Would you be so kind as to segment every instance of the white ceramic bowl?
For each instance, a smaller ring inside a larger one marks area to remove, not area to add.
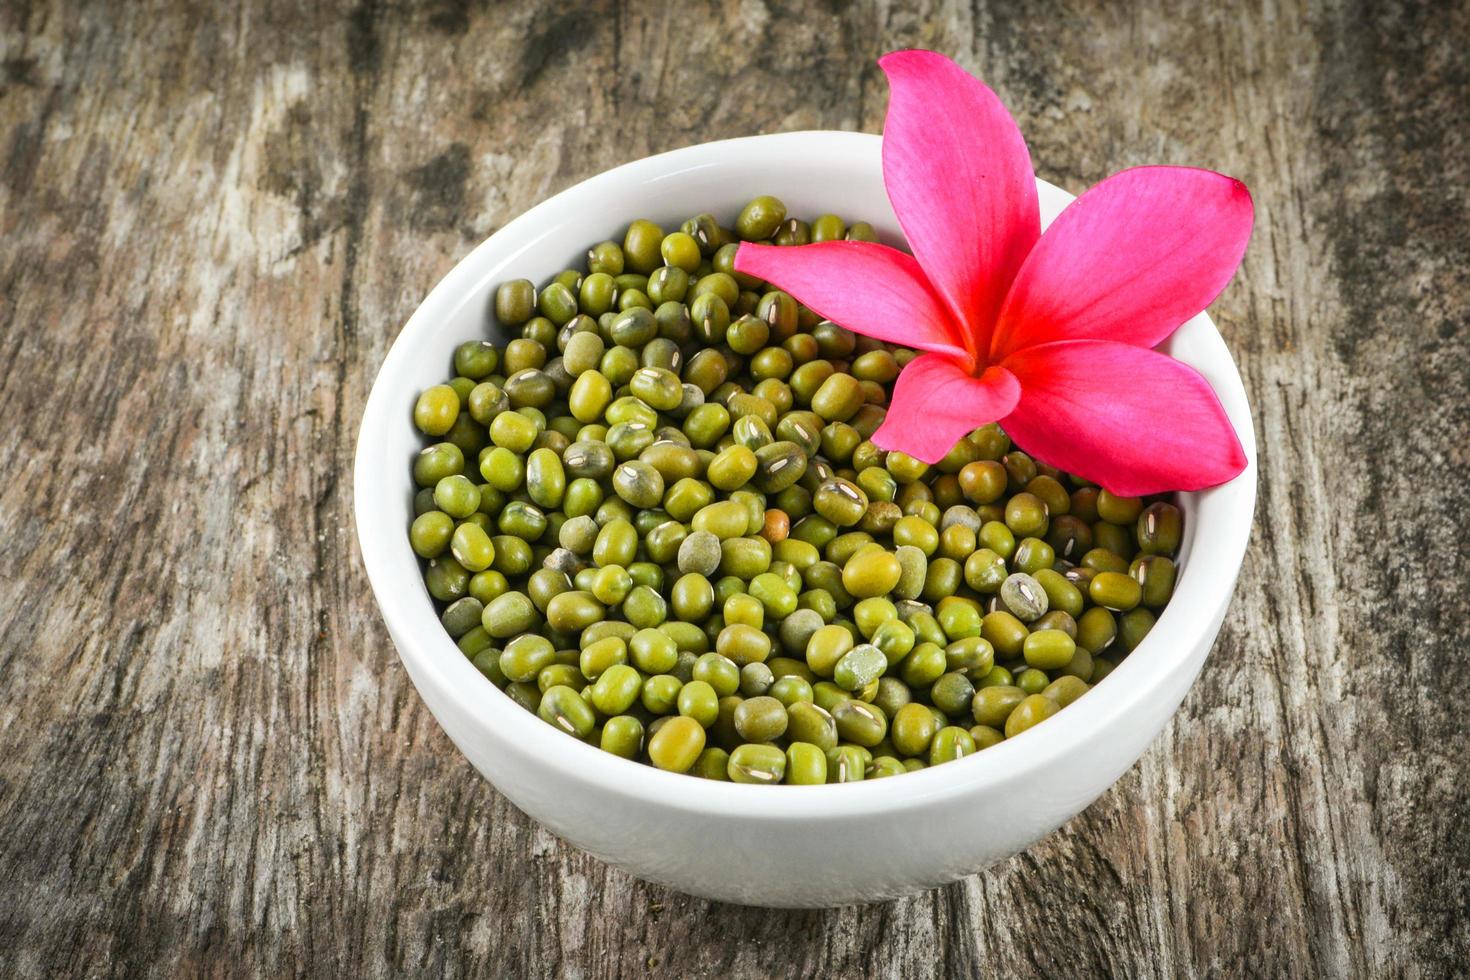
[[[510,701],[468,662],[440,626],[406,533],[412,518],[409,464],[422,442],[410,419],[417,392],[444,379],[457,343],[495,333],[489,312],[497,283],[514,277],[542,281],[581,259],[590,243],[619,235],[629,220],[646,216],[670,229],[692,214],[710,210],[729,219],[756,193],[775,193],[799,216],[828,212],[871,221],[888,243],[903,241],[882,183],[879,137],[841,132],[801,132],[716,142],[662,154],[604,172],[534,207],[480,245],[441,281],[409,320],[385,360],[366,405],[355,462],[355,515],[366,569],[393,642],[425,703],[470,762],[521,810],[569,842],[645,879],[712,899],[767,906],[829,906],[886,899],[953,881],[1021,850],[1081,811],[1129,768],[1171,717],[1199,671],[1218,632],[1246,547],[1255,502],[1255,442],[1244,388],[1222,339],[1206,315],[1195,316],[1166,345],[1170,354],[1198,368],[1215,388],[1245,447],[1251,465],[1230,484],[1182,497],[1186,532],[1176,593],[1147,639],[1093,692],[1044,724],[972,757],[898,778],[818,787],[758,787],[706,781],[629,762],[567,737]],[[1048,223],[1072,197],[1054,186],[1039,183],[1043,220]]]

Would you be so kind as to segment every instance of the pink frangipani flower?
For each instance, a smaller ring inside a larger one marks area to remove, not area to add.
[[[1035,175],[1020,130],[995,93],[947,58],[931,51],[892,52],[880,61],[892,88],[882,145],[885,186],[913,255],[873,243],[838,241],[791,247],[742,244],[734,268],[778,286],[820,315],[864,335],[922,351],[902,370],[875,443],[934,464],[973,428],[997,421],[1019,446],[1038,459],[1125,496],[1198,489],[1228,481],[1245,468],[1245,454],[1214,392],[1196,370],[1152,349],[1212,301],[1231,279],[1243,255],[1254,217],[1250,195],[1241,182],[1207,170],[1150,165],[1120,172],[1083,193],[1041,234]]]

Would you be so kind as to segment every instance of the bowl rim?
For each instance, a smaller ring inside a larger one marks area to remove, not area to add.
[[[442,629],[431,603],[391,587],[398,563],[415,559],[403,534],[374,533],[383,522],[370,502],[383,494],[383,473],[406,472],[403,462],[383,458],[384,444],[372,434],[400,421],[407,396],[398,379],[419,356],[415,339],[477,292],[489,276],[483,269],[495,252],[507,251],[497,264],[509,263],[546,232],[539,230],[543,219],[590,210],[612,189],[637,186],[654,191],[659,181],[689,170],[779,159],[792,166],[881,167],[879,135],[819,130],[760,135],[703,143],[650,156],[606,170],[542,201],[502,227],[464,257],[434,286],[394,339],[372,385],[362,415],[354,461],[354,515],[364,567],[392,641],[417,686],[428,681],[463,714],[566,779],[618,796],[690,815],[715,815],[767,822],[879,814],[1004,786],[1074,751],[1120,723],[1163,685],[1217,625],[1230,599],[1250,534],[1256,497],[1257,461],[1252,417],[1239,371],[1212,320],[1203,312],[1184,324],[1165,346],[1188,336],[1188,349],[1175,355],[1201,372],[1214,388],[1246,452],[1247,468],[1229,483],[1189,494],[1196,512],[1186,524],[1186,552],[1175,594],[1146,639],[1108,676],[1109,697],[1080,699],[1047,722],[973,756],[907,774],[903,779],[808,786],[749,786],[700,779],[624,759],[568,737],[510,700],[475,668]],[[1073,196],[1038,178],[1040,194]],[[1215,573],[1199,564],[1208,555]]]

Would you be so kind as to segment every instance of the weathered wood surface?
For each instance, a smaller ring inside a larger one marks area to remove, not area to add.
[[[7,3],[0,18],[0,975],[900,975],[1454,975],[1470,957],[1470,821],[1466,808],[1467,486],[1470,473],[1470,9],[1463,4],[1154,3],[796,4],[383,4]],[[1042,174],[1074,191],[1132,163],[1211,165],[1247,180],[1258,203],[1258,227],[1241,275],[1213,308],[1246,377],[1262,443],[1259,519],[1234,610],[1204,675],[1167,733],[1097,805],[1031,851],[962,884],[887,906],[817,914],[716,907],[631,880],[535,828],[471,771],[417,699],[378,620],[355,549],[347,475],[363,398],[391,340],[419,299],[468,249],[532,203],[613,163],[716,137],[795,128],[879,129],[887,96],[875,56],[907,44],[943,48],[997,86],[1021,121]]]

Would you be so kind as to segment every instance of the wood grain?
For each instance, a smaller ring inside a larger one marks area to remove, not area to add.
[[[1470,9],[1463,4],[1089,2],[612,4],[178,2],[60,4],[12,0],[0,6],[0,892],[0,973],[9,976],[445,975],[639,976],[1458,975],[1470,960],[1470,807],[1466,803],[1470,409]],[[944,890],[882,907],[782,914],[712,905],[636,882],[565,846],[518,814],[467,766],[417,699],[378,620],[354,546],[348,471],[360,409],[391,339],[421,297],[473,245],[541,198],[619,161],[722,136],[812,127],[879,130],[887,97],[875,56],[910,44],[943,49],[994,84],[1020,119],[1042,175],[1075,191],[1128,164],[1164,162],[1221,168],[1253,187],[1259,223],[1241,274],[1213,308],[1246,378],[1262,442],[1259,520],[1234,609],[1202,678],[1167,732],[1117,786],[1071,824],[1018,858]]]

